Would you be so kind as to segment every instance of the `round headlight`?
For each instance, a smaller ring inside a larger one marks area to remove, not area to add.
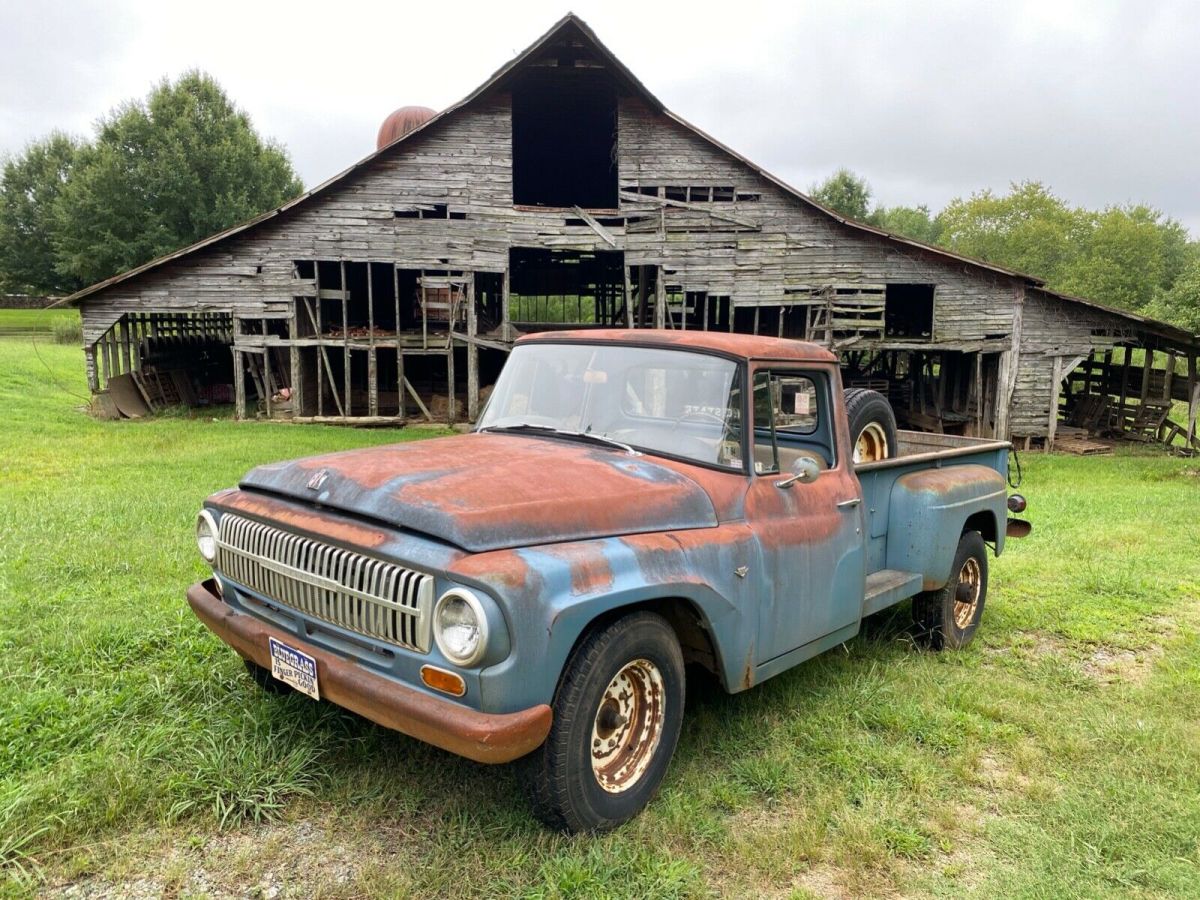
[[[208,510],[201,510],[198,516],[196,524],[196,538],[199,551],[201,555],[207,563],[211,564],[215,561],[217,552],[217,525]]]
[[[487,620],[479,600],[471,591],[456,587],[442,595],[434,610],[434,636],[439,649],[449,661],[464,667],[472,665],[482,658],[486,649],[488,633]]]

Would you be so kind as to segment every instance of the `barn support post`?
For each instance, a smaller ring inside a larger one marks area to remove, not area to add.
[[[1144,352],[1144,359],[1142,369],[1142,377],[1140,389],[1140,402],[1143,403],[1148,399],[1150,392],[1150,380],[1153,369],[1154,350],[1147,347]]]
[[[368,335],[368,414],[372,417],[378,416],[378,391],[377,366],[375,342],[373,281],[371,268],[372,263],[368,261],[367,266]]]
[[[474,278],[467,283],[467,308],[468,312],[467,329],[467,417],[470,422],[476,421],[479,409],[479,350],[476,342],[477,328],[477,313],[475,301]]]
[[[317,379],[316,383],[317,397],[317,415],[321,418],[324,414],[324,373],[321,362],[325,362],[325,368],[329,366],[322,327],[322,311],[320,277],[320,266],[318,262],[314,261],[315,316],[313,321],[318,347],[319,360],[317,366]],[[310,316],[313,316],[313,309],[309,308]]]
[[[343,378],[343,400],[341,411],[343,418],[352,416],[351,385],[351,354],[349,344],[348,313],[348,296],[345,261],[339,261],[340,281],[339,291],[341,302],[342,318],[341,323],[344,367]]]
[[[131,373],[133,370],[131,351],[130,330],[128,316],[126,315],[121,318],[119,326],[120,336],[121,359],[124,373]]]
[[[1128,402],[1129,378],[1130,373],[1132,348],[1126,344],[1122,349],[1122,368],[1117,420],[1118,424],[1123,430]]]
[[[399,269],[397,265],[392,263],[395,324],[395,346],[397,371],[398,415],[403,419],[407,419],[406,406],[403,344],[401,334],[399,274]]]
[[[655,327],[661,329],[665,327],[666,323],[666,304],[664,270],[660,265],[657,270],[655,289]]]
[[[238,421],[246,419],[245,366],[242,352],[235,347],[232,351],[233,358],[235,405],[235,416]]]
[[[1188,413],[1187,446],[1194,446],[1197,435],[1197,418],[1200,411],[1200,381],[1197,374],[1198,357],[1194,354],[1189,354],[1188,363],[1188,394],[1189,398]]]
[[[84,347],[86,369],[88,386],[91,393],[95,394],[100,390],[97,369],[96,344],[89,344]]]
[[[299,335],[299,304],[304,301],[293,299],[287,321],[289,345],[289,361],[290,399],[293,417],[302,415],[303,407],[302,403],[300,351],[295,342]]]
[[[633,298],[630,267],[626,265],[623,268],[623,274],[625,298],[626,327],[630,329],[635,328],[634,321]]]
[[[513,341],[510,314],[510,270],[506,264],[503,272],[501,302],[501,311],[502,321],[501,330],[502,340],[507,343]]]
[[[1011,408],[1017,379],[1021,348],[1025,292],[1023,287],[1019,287],[1014,290],[1014,306],[1011,349],[1001,353],[998,371],[998,389],[996,393],[995,435],[998,439],[1005,440],[1009,438]]]

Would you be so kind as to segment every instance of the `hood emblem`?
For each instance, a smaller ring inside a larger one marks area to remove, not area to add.
[[[308,481],[306,486],[309,490],[319,491],[327,479],[329,472],[325,469],[321,469],[314,474]]]

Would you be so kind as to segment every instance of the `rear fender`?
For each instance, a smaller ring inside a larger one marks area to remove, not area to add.
[[[1006,493],[1004,477],[994,469],[981,465],[957,465],[910,472],[897,479],[891,490],[887,542],[887,568],[920,573],[923,578],[923,590],[936,590],[947,583],[960,537],[965,530],[979,530],[986,539],[995,541],[997,554],[1002,550],[1004,530],[1000,523],[1006,522]]]

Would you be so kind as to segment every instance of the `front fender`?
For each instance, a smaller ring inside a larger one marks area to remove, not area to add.
[[[513,650],[506,659],[480,673],[485,709],[499,711],[552,702],[554,690],[571,651],[588,626],[598,618],[625,607],[666,598],[681,598],[694,605],[711,640],[726,685],[742,682],[742,668],[751,651],[756,629],[751,580],[736,573],[756,567],[754,536],[743,523],[715,528],[628,536],[481,554],[465,559],[449,573],[452,578],[479,584],[498,598],[506,617]]]

